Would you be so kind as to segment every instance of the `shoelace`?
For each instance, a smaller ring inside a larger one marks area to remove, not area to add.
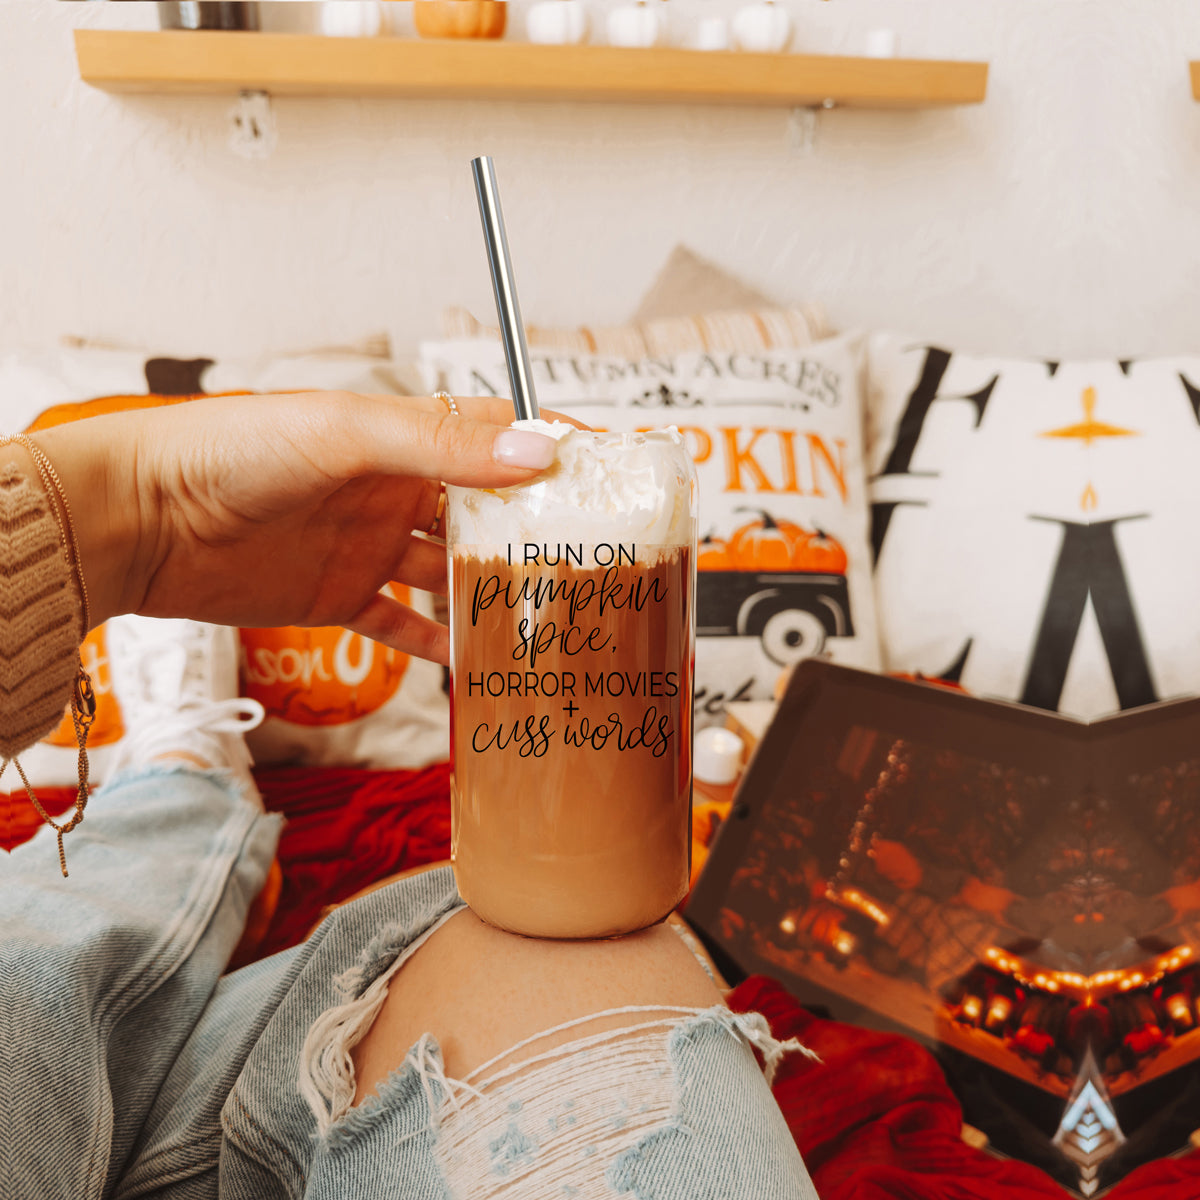
[[[244,761],[249,762],[249,755],[241,736],[259,725],[265,716],[265,709],[256,699],[241,697],[214,702],[192,703],[171,711],[161,719],[141,727],[122,740],[120,756],[121,761],[144,762],[172,750],[201,751],[200,756],[219,763],[226,760],[230,753],[228,746],[219,739],[222,734],[237,735],[235,755]]]

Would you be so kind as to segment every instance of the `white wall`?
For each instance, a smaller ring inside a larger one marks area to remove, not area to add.
[[[50,344],[65,333],[117,340],[165,351],[231,354],[329,344],[390,327],[410,344],[437,331],[440,308],[459,301],[487,313],[490,295],[467,160],[481,151],[496,157],[526,318],[538,322],[617,321],[629,314],[669,248],[680,239],[783,300],[821,299],[837,324],[897,327],[972,348],[1050,356],[1131,356],[1200,348],[1200,106],[1189,97],[1187,57],[1200,57],[1200,4],[1180,0],[787,0],[800,29],[798,49],[855,51],[871,27],[897,28],[905,54],[990,59],[990,92],[984,106],[903,114],[839,111],[822,116],[815,151],[805,155],[789,143],[785,110],[293,99],[275,101],[280,145],[267,162],[244,161],[227,149],[229,97],[108,96],[78,82],[70,32],[76,25],[154,26],[153,5],[19,2],[0,5],[0,343]],[[676,20],[717,7],[712,0],[671,0]]]

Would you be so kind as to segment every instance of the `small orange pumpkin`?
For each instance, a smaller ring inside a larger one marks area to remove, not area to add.
[[[416,29],[420,36],[430,38],[501,38],[505,31],[508,5],[502,0],[415,0],[413,9]]]
[[[804,529],[787,520],[778,521],[765,510],[740,508],[735,511],[757,511],[762,519],[743,526],[734,531],[728,542],[729,552],[734,570],[781,571],[795,569],[805,543],[810,536]]]
[[[734,564],[730,556],[728,543],[715,537],[711,531],[698,543],[697,554],[697,569],[703,571],[725,571],[734,569]]]

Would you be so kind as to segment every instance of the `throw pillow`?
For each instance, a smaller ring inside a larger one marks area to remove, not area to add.
[[[779,307],[765,295],[738,278],[680,244],[675,247],[642,298],[634,318],[635,322],[647,322],[669,317],[685,317],[698,313],[773,309]],[[809,306],[810,312],[817,313],[815,306]]]
[[[312,764],[413,769],[446,759],[449,754],[449,715],[441,667],[399,652],[341,627],[240,629],[242,694],[260,700],[268,714],[262,725],[246,737],[257,764]],[[429,595],[393,583],[384,592],[428,616],[433,614]]]
[[[829,334],[821,311],[814,304],[795,308],[772,308],[702,312],[610,327],[551,328],[527,326],[528,347],[568,354],[594,354],[631,359],[688,352],[712,350],[755,352],[777,348],[806,346]],[[478,321],[463,308],[450,308],[443,315],[443,331],[448,340],[490,339],[499,336],[495,327]]]
[[[696,702],[700,720],[714,719],[730,699],[769,698],[779,672],[801,658],[823,652],[844,663],[869,668],[879,665],[869,561],[865,481],[861,453],[861,339],[850,335],[792,349],[699,351],[625,358],[549,350],[530,351],[539,403],[602,429],[626,431],[676,425],[698,465],[701,542],[698,555]],[[443,386],[458,394],[508,394],[507,376],[500,344],[489,339],[428,343],[421,348],[429,387]]]
[[[1200,501],[1200,359],[1064,362],[1016,361],[963,354],[885,333],[869,339],[868,451],[877,596],[883,655],[888,670],[954,679],[973,692],[1091,719],[1111,711],[1200,691],[1200,636],[1189,603],[1200,587],[1200,552],[1188,524]]]
[[[683,245],[676,245],[643,297],[631,323],[608,327],[551,328],[526,325],[528,345],[535,348],[630,357],[706,349],[755,351],[763,349],[805,345],[831,334],[821,307],[813,302],[783,308],[735,276],[699,256]],[[465,309],[454,307],[443,313],[443,334],[448,340],[499,336],[496,327],[477,320]]]
[[[417,769],[448,754],[448,709],[439,666],[393,653],[338,629],[321,630],[245,631],[243,635],[244,690],[263,699],[270,717],[251,737],[251,748],[260,762],[326,762]],[[235,363],[201,357],[185,359],[148,355],[137,351],[75,345],[52,351],[0,353],[0,419],[6,429],[35,431],[63,422],[116,411],[180,403],[205,394],[337,390],[388,394],[401,390],[385,344],[371,352],[337,350]],[[123,720],[111,688],[103,625],[90,633],[80,652],[98,695],[97,719],[89,738],[91,778],[103,783],[109,758],[123,733]],[[66,785],[75,779],[77,756],[74,730],[68,713],[57,730],[20,757],[34,785]],[[432,600],[423,595],[412,598],[415,605],[428,611]],[[312,713],[324,710],[320,723],[308,725]],[[330,689],[342,689],[330,704]],[[279,698],[284,685],[288,690],[286,703]]]

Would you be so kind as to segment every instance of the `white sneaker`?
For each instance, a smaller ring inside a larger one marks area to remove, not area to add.
[[[107,772],[110,779],[127,767],[139,767],[179,751],[194,756],[216,768],[227,768],[246,785],[249,798],[259,797],[250,772],[252,760],[243,735],[261,722],[266,712],[257,700],[238,697],[237,633],[233,628],[185,620],[126,615],[110,619],[104,626],[112,691],[120,707],[125,731]]]

